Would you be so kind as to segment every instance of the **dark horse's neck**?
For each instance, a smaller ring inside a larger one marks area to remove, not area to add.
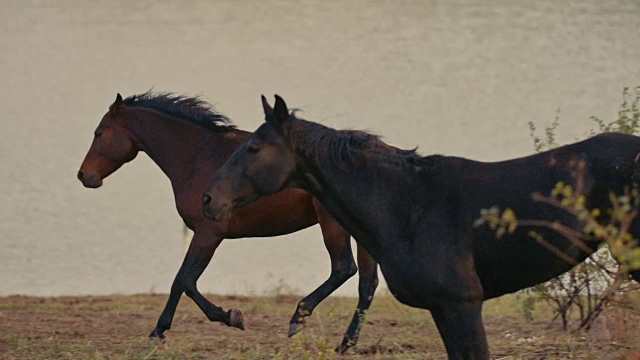
[[[384,259],[381,256],[389,244],[380,241],[391,237],[382,235],[391,230],[379,220],[383,217],[400,225],[408,218],[409,206],[393,213],[385,213],[385,209],[398,208],[395,203],[405,201],[393,194],[403,194],[412,178],[405,176],[398,176],[399,172],[407,170],[401,168],[396,149],[385,144],[372,135],[350,131],[339,131],[299,119],[292,122],[287,130],[296,153],[302,160],[303,187],[314,195],[332,214],[372,255],[379,262]],[[396,243],[394,249],[402,249],[404,245]]]
[[[185,120],[153,109],[142,107],[125,107],[121,110],[127,118],[124,122],[134,137],[140,149],[144,152],[155,162],[171,181],[173,186],[187,182],[195,175],[196,171],[206,171],[210,173],[219,168],[240,143],[245,139],[248,133],[240,130],[232,129],[224,131],[213,131]]]

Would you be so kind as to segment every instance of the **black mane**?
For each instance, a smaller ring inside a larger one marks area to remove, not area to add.
[[[236,128],[228,117],[217,112],[211,104],[197,96],[193,97],[166,92],[154,93],[150,91],[142,94],[130,96],[123,100],[123,104],[127,106],[138,107],[144,107],[156,110],[183,119],[212,131],[219,132],[229,131]]]
[[[289,138],[294,149],[308,157],[310,156],[321,162],[326,162],[338,164],[354,164],[357,160],[353,150],[360,150],[370,154],[378,155],[382,161],[415,170],[419,167],[432,166],[435,159],[431,156],[423,157],[416,152],[417,148],[410,150],[399,149],[383,142],[378,135],[358,130],[337,130],[296,117],[294,110],[290,116],[292,126],[288,127]]]

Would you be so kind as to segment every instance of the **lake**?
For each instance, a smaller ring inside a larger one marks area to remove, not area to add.
[[[0,109],[2,127],[0,133],[0,246],[0,295],[18,294],[43,295],[167,292],[183,256],[182,223],[176,212],[169,182],[144,154],[107,179],[99,190],[84,189],[75,177],[96,126],[119,91],[124,97],[152,89],[202,95],[243,129],[254,130],[263,119],[259,95],[281,94],[290,106],[303,109],[302,117],[336,127],[364,129],[383,135],[386,142],[405,148],[419,147],[421,154],[441,153],[491,161],[533,153],[527,121],[548,127],[560,109],[559,141],[564,144],[582,136],[591,126],[588,116],[614,119],[624,86],[640,86],[640,2],[636,0],[514,1],[510,0],[400,1],[243,0],[239,1],[70,1],[2,0],[0,15]],[[228,240],[221,245],[198,285],[202,291],[226,294],[255,294],[279,291],[309,292],[329,276],[329,261],[317,227],[278,238]],[[343,295],[357,295],[356,276],[336,292]]]

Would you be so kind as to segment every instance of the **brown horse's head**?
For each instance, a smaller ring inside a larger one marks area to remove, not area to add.
[[[276,101],[273,110],[269,105],[263,95],[262,98],[266,123],[260,126],[229,158],[225,164],[221,167],[205,189],[202,198],[204,216],[213,220],[221,220],[227,217],[231,210],[251,204],[262,196],[273,194],[294,182],[296,167],[296,156],[283,136],[285,123],[289,121],[289,112],[283,99],[276,95]]]
[[[126,129],[122,123],[121,112],[123,105],[123,100],[120,94],[117,94],[115,102],[110,106],[109,110],[103,117],[94,133],[94,138],[90,148],[78,172],[77,176],[84,186],[90,188],[97,188],[101,186],[103,179],[115,171],[125,163],[133,160],[136,156],[139,150],[130,131]]]

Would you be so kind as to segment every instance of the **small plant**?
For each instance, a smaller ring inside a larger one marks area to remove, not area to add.
[[[524,319],[528,321],[533,321],[534,319],[533,313],[535,309],[535,298],[528,296],[522,301],[521,314]]]
[[[598,125],[598,132],[617,132],[629,134],[638,134],[640,130],[640,85],[632,90],[627,87],[624,88],[623,93],[623,101],[618,112],[618,118],[610,122],[607,122],[597,117],[593,116],[590,119]],[[596,134],[593,131],[592,134]]]
[[[545,128],[545,137],[546,138],[542,139],[536,135],[537,128],[533,122],[529,120],[528,124],[530,132],[530,136],[534,143],[534,147],[536,152],[540,152],[552,149],[558,146],[555,133],[559,125],[560,113],[559,107],[556,111],[556,115],[554,120],[550,126]]]

